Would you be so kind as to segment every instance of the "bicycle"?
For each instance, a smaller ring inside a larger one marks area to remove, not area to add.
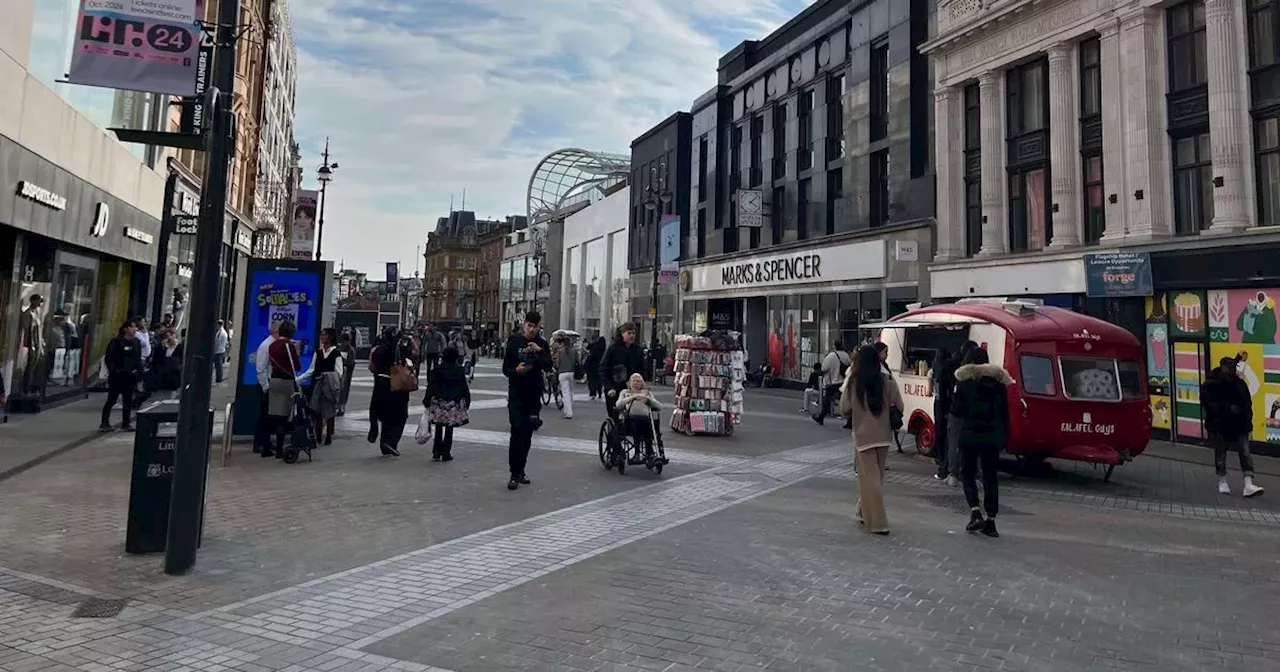
[[[553,399],[557,408],[563,411],[564,405],[564,401],[559,383],[558,376],[555,371],[548,371],[543,373],[543,385],[542,402],[544,407],[550,405]]]

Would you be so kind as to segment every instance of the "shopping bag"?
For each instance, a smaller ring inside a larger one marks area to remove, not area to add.
[[[428,442],[431,437],[431,426],[430,421],[425,414],[420,419],[415,434],[415,440],[417,444],[422,445]]]

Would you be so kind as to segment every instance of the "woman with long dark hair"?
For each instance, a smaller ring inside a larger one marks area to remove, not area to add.
[[[851,418],[853,439],[857,460],[859,495],[855,518],[871,533],[888,534],[889,530],[883,495],[883,482],[889,446],[893,444],[893,431],[891,425],[891,408],[903,409],[901,394],[882,369],[882,364],[875,346],[867,345],[859,348],[842,387],[841,411]]]
[[[377,346],[371,353],[369,367],[375,378],[370,408],[371,427],[367,439],[371,443],[380,441],[380,449],[383,456],[399,456],[398,445],[408,418],[409,392],[393,390],[391,386],[391,368],[398,364],[412,366],[410,359],[412,344],[395,329],[386,329]]]

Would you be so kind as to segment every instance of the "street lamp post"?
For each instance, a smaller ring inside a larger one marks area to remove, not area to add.
[[[661,269],[661,217],[667,213],[674,194],[667,188],[667,167],[665,162],[660,162],[657,166],[651,167],[649,184],[645,186],[644,206],[651,216],[651,222],[654,232],[653,264],[650,309],[651,326],[650,357],[656,370],[658,364],[656,360],[659,343],[657,320],[659,281]]]
[[[317,171],[317,180],[321,183],[317,231],[317,241],[315,255],[317,261],[321,259],[322,240],[324,227],[324,217],[327,186],[333,178],[333,172],[339,167],[336,162],[330,163],[329,140],[327,137],[322,157],[322,164]]]

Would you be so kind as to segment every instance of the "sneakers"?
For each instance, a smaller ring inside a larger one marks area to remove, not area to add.
[[[984,535],[991,538],[997,538],[1000,536],[997,530],[994,518],[987,518],[982,526],[981,533]]]
[[[1264,488],[1261,487],[1254,484],[1252,476],[1246,476],[1244,480],[1244,486],[1242,491],[1242,495],[1247,498],[1264,493]]]
[[[956,487],[959,485],[959,481],[954,475],[950,475],[944,480],[945,484],[951,487]]]
[[[1218,481],[1218,494],[1228,495],[1232,494],[1228,481],[1226,477],[1220,477]]]
[[[521,485],[530,485],[531,482],[524,473],[520,474],[512,474],[506,487],[509,490],[516,490]]]
[[[101,424],[98,430],[101,433],[109,433],[114,431],[114,429],[111,425],[107,424]]]
[[[965,527],[966,531],[971,533],[976,532],[984,528],[985,521],[980,511],[976,510],[972,510],[969,521]]]

